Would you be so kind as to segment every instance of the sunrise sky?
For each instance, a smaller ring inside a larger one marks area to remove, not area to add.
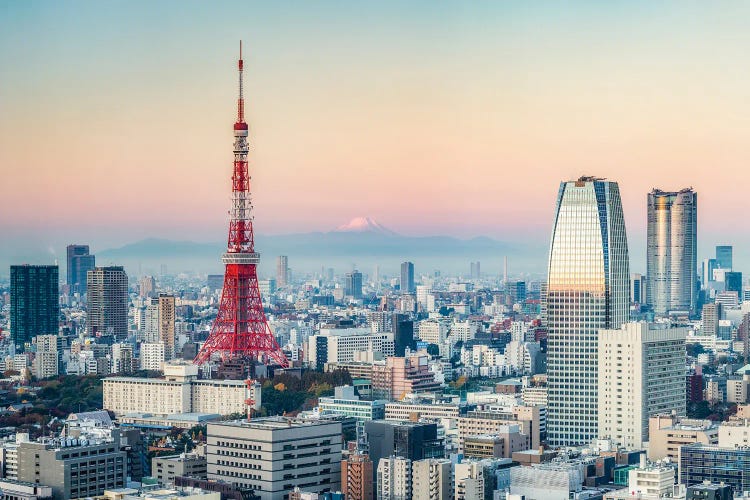
[[[606,177],[620,183],[633,256],[645,255],[645,195],[651,188],[676,189],[692,185],[699,194],[700,259],[714,244],[735,244],[736,260],[748,262],[750,223],[746,214],[750,176],[750,2],[146,2],[17,1],[0,4],[0,227],[4,245],[21,245],[24,241],[89,242],[100,249],[152,236],[210,242],[224,239],[229,196],[238,40],[245,40],[247,116],[253,140],[252,163],[257,232],[269,234],[330,230],[359,215],[371,216],[390,229],[412,235],[488,236],[501,240],[530,240],[547,246],[559,181],[585,174]]]

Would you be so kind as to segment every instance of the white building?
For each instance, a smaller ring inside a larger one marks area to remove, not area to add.
[[[435,320],[428,320],[426,321],[421,321],[418,325],[418,335],[419,339],[430,344],[434,344],[441,345],[445,343],[448,335],[448,326],[443,322]]]
[[[566,462],[543,464],[529,467],[525,466],[511,468],[510,493],[514,495],[524,495],[527,499],[544,500],[568,500],[572,498],[571,493],[581,492],[584,479],[583,464]]]
[[[131,373],[133,366],[133,345],[126,343],[116,343],[112,345],[112,354],[111,373]]]
[[[103,400],[104,408],[112,411],[119,416],[131,413],[148,413],[158,416],[163,416],[179,413],[214,413],[224,415],[247,412],[246,399],[253,399],[257,408],[261,406],[261,393],[259,384],[248,386],[246,382],[241,380],[197,380],[198,367],[193,365],[167,365],[165,367],[165,378],[111,377],[103,379]]]
[[[412,500],[453,500],[453,486],[452,465],[450,459],[426,459],[413,462],[412,467]]]
[[[282,417],[269,417],[260,419],[207,423],[207,476],[210,481],[222,481],[251,489],[263,500],[285,500],[296,487],[312,493],[341,490],[341,422],[300,420]]]
[[[485,486],[484,467],[480,462],[474,461],[466,461],[461,463],[456,463],[454,471],[454,496],[455,500],[483,500],[485,497]]]
[[[455,343],[459,341],[466,342],[474,339],[479,329],[479,324],[475,322],[467,320],[462,322],[454,321],[451,326],[449,335],[452,342]]]
[[[147,342],[140,345],[140,368],[143,370],[162,371],[165,360],[165,345],[161,342],[155,342],[153,343]]]
[[[618,445],[633,449],[642,448],[644,441],[648,441],[648,424],[650,416],[674,412],[678,415],[686,414],[685,383],[685,339],[687,332],[684,328],[657,328],[646,323],[631,322],[623,325],[621,329],[611,330],[600,330],[598,346],[598,425],[600,438],[608,438]]]
[[[377,483],[376,496],[377,500],[412,500],[412,463],[410,459],[399,457],[388,457],[380,459],[377,469]]]
[[[342,363],[354,361],[356,352],[368,352],[381,353],[385,357],[396,355],[393,332],[373,333],[370,328],[348,328],[346,329],[321,329],[319,334],[310,336],[308,343],[307,360],[311,365],[321,367],[326,363]]]

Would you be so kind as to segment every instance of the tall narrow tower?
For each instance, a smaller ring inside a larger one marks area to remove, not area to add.
[[[226,360],[236,358],[249,358],[266,363],[277,364],[283,367],[289,366],[289,362],[272,334],[264,313],[257,278],[257,267],[260,255],[254,249],[253,220],[247,157],[249,149],[247,138],[249,130],[244,117],[242,44],[238,63],[239,77],[239,92],[237,118],[234,128],[234,164],[232,180],[232,207],[230,218],[227,252],[221,257],[226,267],[220,307],[209,336],[194,360],[194,364],[202,364],[216,357]]]

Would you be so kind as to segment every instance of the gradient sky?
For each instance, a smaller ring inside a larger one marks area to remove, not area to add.
[[[14,0],[0,4],[0,229],[8,245],[21,240],[91,242],[95,249],[154,236],[205,241],[225,238],[239,38],[245,40],[247,104],[253,142],[252,163],[258,233],[282,233],[330,230],[356,216],[367,215],[403,234],[485,235],[502,240],[531,240],[548,244],[558,182],[587,173],[620,181],[633,256],[644,255],[646,193],[654,186],[672,190],[692,185],[699,194],[700,247],[704,250],[721,243],[736,244],[736,259],[748,261],[750,223],[745,212],[750,174],[750,29],[750,2],[219,2],[59,2]]]

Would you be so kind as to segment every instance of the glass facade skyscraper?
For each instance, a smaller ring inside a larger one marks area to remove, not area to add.
[[[66,283],[70,286],[72,292],[86,293],[87,279],[87,272],[95,268],[95,256],[90,254],[88,245],[68,245],[66,249],[67,257],[67,279]]]
[[[647,284],[648,288],[647,297],[656,314],[665,315],[673,311],[695,312],[697,299],[697,195],[690,187],[677,192],[667,192],[657,189],[648,194],[647,221]]]
[[[716,246],[716,261],[718,268],[729,270],[733,270],[733,247],[724,245],[722,246]]]
[[[18,352],[23,352],[25,345],[38,335],[45,334],[57,335],[59,320],[59,270],[57,265],[12,265],[10,269],[10,328],[12,340]]]
[[[598,436],[598,381],[597,362],[598,330],[608,328],[618,328],[629,319],[629,260],[625,226],[618,183],[590,177],[582,177],[575,181],[562,182],[559,190],[549,258],[548,279],[545,304],[548,332],[548,440],[553,447],[586,444]]]
[[[414,270],[414,263],[406,261],[401,264],[400,283],[400,287],[401,293],[412,293],[415,291]]]

